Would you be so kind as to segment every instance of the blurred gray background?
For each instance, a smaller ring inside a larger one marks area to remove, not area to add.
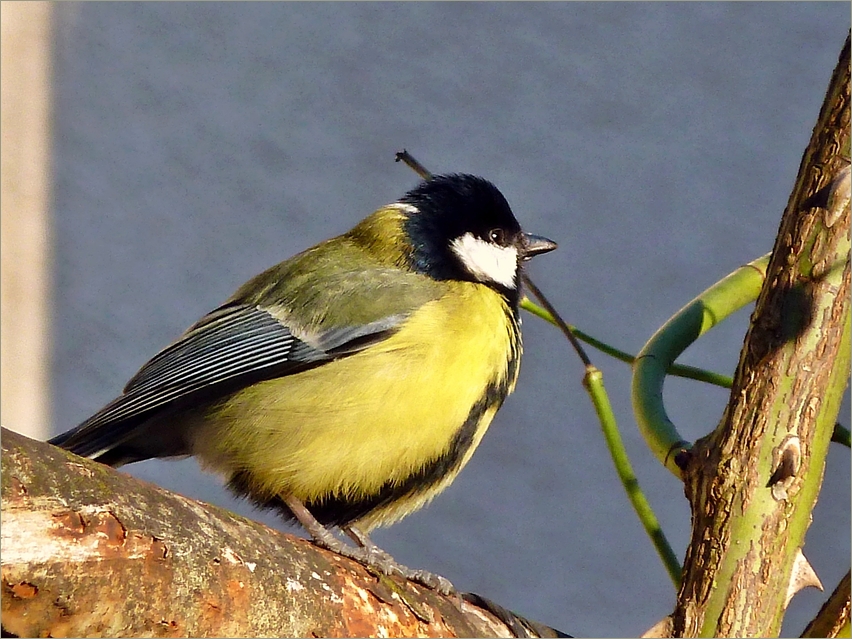
[[[418,180],[392,157],[405,147],[434,172],[464,171],[483,175],[501,187],[526,230],[558,240],[561,249],[534,262],[531,274],[570,322],[631,353],[688,300],[732,270],[771,249],[783,209],[849,25],[848,3],[673,4],[487,3],[276,4],[60,3],[56,5],[54,169],[55,265],[53,416],[55,432],[73,427],[114,397],[138,367],[251,276],[330,235],[342,233],[380,205],[397,199]],[[501,411],[468,468],[431,506],[373,537],[403,563],[441,573],[462,590],[480,593],[519,613],[575,635],[628,636],[641,633],[672,610],[675,592],[617,481],[588,398],[581,387],[582,367],[555,329],[527,315],[524,359],[518,389]],[[628,366],[592,352],[602,371],[636,471],[679,557],[688,542],[689,512],[680,484],[649,454],[631,416]],[[823,490],[804,549],[829,591],[850,567],[850,454],[832,444]],[[217,503],[282,528],[276,518],[234,500],[191,461],[139,463],[125,470],[183,494]],[[695,439],[714,427],[728,398],[725,390],[673,379],[665,387],[669,410],[685,436]],[[689,348],[682,361],[731,375],[747,328],[749,307]],[[810,590],[795,597],[783,631],[797,635],[826,597]]]

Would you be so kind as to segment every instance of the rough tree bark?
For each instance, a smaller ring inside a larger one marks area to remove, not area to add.
[[[364,567],[294,536],[282,533],[216,507],[190,500],[117,471],[4,429],[2,435],[2,627],[4,636],[95,636],[342,637],[389,636],[466,637],[561,636],[551,629],[516,616],[486,600],[468,594],[465,601],[445,597],[406,581],[371,575]]]
[[[800,588],[819,583],[801,551],[823,477],[825,458],[839,406],[849,377],[850,343],[850,209],[849,205],[850,43],[847,38],[780,226],[764,285],[759,297],[740,358],[728,406],[718,429],[695,444],[684,466],[685,491],[692,510],[692,533],[671,630],[674,636],[777,636],[789,598]]]

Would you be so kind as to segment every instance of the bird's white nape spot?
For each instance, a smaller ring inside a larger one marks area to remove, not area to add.
[[[419,209],[415,206],[407,203],[401,202],[395,202],[390,204],[385,208],[391,208],[396,209],[408,214],[414,214],[419,213]]]
[[[477,237],[468,232],[452,241],[451,248],[458,257],[466,269],[478,280],[482,282],[493,282],[514,290],[517,285],[516,279],[518,267],[518,253],[516,248],[512,246],[500,246]]]

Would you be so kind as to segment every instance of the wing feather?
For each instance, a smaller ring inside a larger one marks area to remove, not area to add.
[[[254,382],[282,376],[354,353],[389,336],[406,316],[399,314],[356,327],[338,327],[320,334],[314,345],[294,336],[290,328],[264,308],[243,304],[229,304],[213,311],[192,327],[176,342],[162,351],[142,367],[127,384],[123,394],[78,427],[49,441],[82,455],[96,456],[132,435],[136,425],[151,412],[202,392],[215,392],[217,388],[229,388],[247,378]]]

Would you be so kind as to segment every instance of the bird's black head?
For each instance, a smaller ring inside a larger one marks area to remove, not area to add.
[[[423,182],[404,196],[398,203],[409,207],[405,229],[412,245],[412,268],[436,279],[451,279],[472,281],[486,284],[515,299],[518,295],[518,276],[521,263],[537,254],[553,250],[557,245],[548,239],[523,233],[506,199],[495,186],[483,178],[462,174],[435,176]]]

